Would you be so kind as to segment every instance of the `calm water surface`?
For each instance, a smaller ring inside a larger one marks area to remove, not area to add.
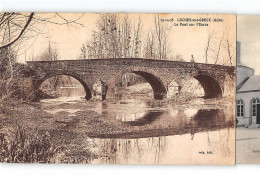
[[[206,164],[210,163],[215,164],[229,164],[234,158],[234,137],[233,118],[234,108],[222,109],[200,109],[195,106],[204,104],[204,99],[197,99],[191,105],[182,108],[170,105],[154,107],[147,106],[146,100],[136,96],[126,97],[121,94],[110,93],[107,97],[108,101],[104,103],[100,102],[95,103],[87,110],[92,110],[104,116],[108,119],[114,119],[126,124],[131,128],[150,129],[155,132],[145,133],[140,137],[136,137],[132,134],[127,134],[119,136],[108,135],[96,138],[94,137],[87,137],[87,140],[92,144],[92,150],[99,154],[99,158],[93,161],[93,163],[106,164],[104,163],[119,164],[195,164],[197,163]],[[64,103],[73,104],[84,101],[84,90],[80,88],[60,88],[59,91],[63,97],[56,99],[48,99],[42,100],[43,103],[50,104],[59,104]],[[68,109],[56,108],[48,112],[53,113],[61,111],[66,111],[71,113],[72,115],[80,109]],[[155,130],[161,129],[162,125],[164,130]]]

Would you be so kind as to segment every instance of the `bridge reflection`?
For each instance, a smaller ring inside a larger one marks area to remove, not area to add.
[[[97,134],[93,133],[87,134],[92,137],[105,138],[125,138],[152,137],[173,135],[177,135],[192,134],[209,131],[213,131],[222,129],[227,128],[234,128],[234,122],[232,110],[233,109],[229,109],[230,111],[223,109],[191,109],[193,108],[182,110],[184,109],[176,109],[170,106],[166,108],[157,110],[150,108],[140,108],[135,104],[138,108],[131,107],[121,108],[115,104],[110,104],[102,105],[102,115],[108,119],[115,118],[114,125],[119,126],[123,124],[124,128],[130,129],[129,131],[119,132],[107,132]],[[115,105],[113,108],[111,105]]]

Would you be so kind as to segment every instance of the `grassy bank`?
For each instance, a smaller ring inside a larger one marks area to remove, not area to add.
[[[17,162],[22,163],[90,163],[92,159],[96,158],[96,154],[90,150],[90,146],[84,137],[85,135],[79,131],[72,131],[68,128],[73,127],[74,119],[69,120],[69,118],[66,113],[62,115],[59,114],[55,115],[48,114],[47,112],[43,111],[40,103],[20,103],[17,105],[5,104],[5,109],[0,114],[0,162],[17,163]]]

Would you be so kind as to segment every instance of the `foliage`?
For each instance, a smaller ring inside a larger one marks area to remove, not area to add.
[[[12,48],[8,47],[0,50],[0,103],[4,102],[10,98],[24,99],[25,95],[23,95],[29,91],[27,88],[31,82],[29,76],[33,74],[32,73],[30,69],[24,64],[22,64],[16,63],[16,54]]]
[[[55,152],[53,145],[51,142],[49,133],[46,132],[45,134],[41,135],[37,132],[36,131],[33,135],[28,133],[27,133],[25,129],[19,125],[17,125],[17,126],[14,132],[13,131],[13,136],[1,134],[0,132],[0,162],[15,163],[50,163],[53,156],[54,156]]]
[[[97,157],[90,149],[85,146],[81,146],[80,144],[75,144],[77,145],[63,147],[62,145],[56,146],[50,135],[47,131],[45,134],[40,134],[37,130],[33,132],[30,132],[20,125],[17,125],[14,130],[11,130],[3,132],[0,131],[0,162],[13,163],[90,163],[91,160]]]

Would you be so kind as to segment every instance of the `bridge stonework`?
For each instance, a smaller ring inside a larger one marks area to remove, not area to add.
[[[139,75],[146,79],[150,84],[154,92],[154,99],[164,99],[167,95],[168,87],[171,82],[174,81],[182,88],[187,81],[193,78],[197,79],[204,89],[205,97],[213,97],[226,96],[228,90],[234,90],[230,93],[235,93],[235,89],[227,87],[226,83],[235,82],[236,74],[235,67],[209,64],[160,60],[143,59],[133,58],[123,58],[121,59],[97,59],[75,60],[42,61],[31,61],[27,62],[33,72],[32,76],[34,89],[37,92],[41,84],[47,79],[56,75],[68,75],[77,79],[83,86],[86,92],[86,99],[91,99],[93,95],[93,85],[100,80],[107,85],[108,88],[112,88],[114,79],[125,73],[134,73]]]

